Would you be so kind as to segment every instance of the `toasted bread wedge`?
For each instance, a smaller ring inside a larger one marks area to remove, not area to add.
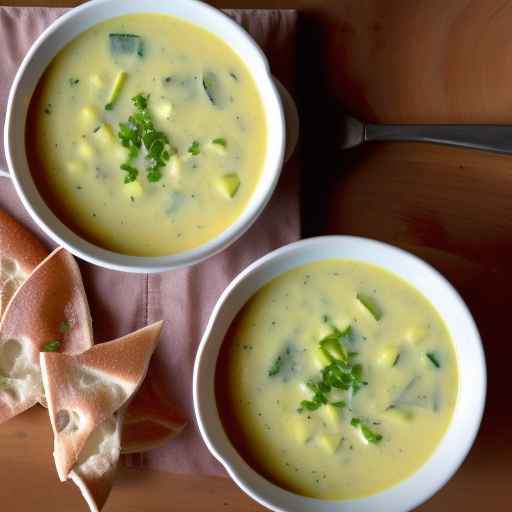
[[[110,493],[114,480],[120,452],[120,439],[123,420],[123,415],[120,411],[99,425],[89,438],[84,447],[73,470],[69,473],[69,477],[78,487],[89,507],[91,512],[99,512],[104,505]]]
[[[158,322],[116,340],[96,345],[81,354],[40,353],[40,359],[43,382],[54,436],[54,457],[59,478],[64,482],[74,472],[72,478],[82,490],[89,489],[88,495],[100,510],[110,489],[112,476],[120,449],[121,426],[112,427],[115,414],[128,402],[144,380],[151,356],[156,346],[162,323]]]
[[[147,451],[162,445],[177,436],[187,424],[175,411],[174,407],[164,398],[148,374],[148,376],[128,406],[124,419],[122,435],[121,450],[123,454],[138,453]]]
[[[64,249],[56,249],[36,267],[29,277],[15,293],[10,301],[0,324],[0,424],[24,411],[43,399],[39,360],[39,352],[46,350],[58,350],[64,352],[81,352],[92,346],[92,330],[89,309],[79,270],[74,258]]]
[[[47,256],[48,252],[38,240],[31,233],[18,223],[4,211],[0,209],[0,320],[7,305],[17,288],[24,282],[35,267]]]

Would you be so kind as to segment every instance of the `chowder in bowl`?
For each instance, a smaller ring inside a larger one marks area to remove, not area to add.
[[[195,411],[204,441],[234,479],[249,495],[273,510],[306,511],[407,511],[425,500],[447,481],[463,460],[477,433],[485,398],[485,363],[479,335],[469,312],[455,290],[433,268],[404,251],[374,241],[350,237],[322,237],[292,244],[264,257],[240,274],[219,299],[198,350],[194,376]]]
[[[265,57],[249,35],[221,12],[195,0],[178,0],[170,3],[104,0],[94,0],[63,15],[40,36],[25,58],[13,83],[7,108],[5,142],[9,170],[20,198],[37,223],[56,241],[84,259],[113,269],[137,271],[158,271],[195,263],[221,250],[241,235],[255,220],[270,198],[279,176],[284,153],[285,135],[282,103]]]

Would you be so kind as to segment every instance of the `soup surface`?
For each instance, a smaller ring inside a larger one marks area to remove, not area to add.
[[[264,111],[255,83],[239,56],[213,34],[174,17],[152,14],[137,14],[119,17],[97,25],[81,34],[59,53],[45,72],[32,99],[28,116],[26,142],[32,174],[42,195],[61,220],[85,238],[110,250],[131,255],[155,256],[172,254],[197,247],[217,236],[235,221],[249,201],[262,172],[266,149],[266,132]]]
[[[457,398],[458,376],[456,357],[449,334],[441,318],[426,298],[404,281],[382,269],[364,263],[341,260],[326,260],[305,265],[279,276],[257,292],[238,314],[222,346],[216,373],[216,393],[219,410],[226,432],[243,457],[260,473],[280,486],[302,495],[323,499],[352,499],[372,494],[398,483],[409,476],[428,459],[448,427]]]

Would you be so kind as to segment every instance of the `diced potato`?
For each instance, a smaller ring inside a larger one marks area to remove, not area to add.
[[[180,157],[176,154],[174,154],[170,159],[168,166],[169,166],[169,174],[174,178],[179,178],[181,174],[181,168]]]
[[[387,345],[379,349],[377,356],[377,361],[379,365],[383,366],[392,367],[397,359],[399,355],[399,351],[397,345]]]
[[[86,128],[91,128],[97,126],[99,123],[99,118],[97,110],[92,106],[86,106],[81,108],[80,114],[83,125]]]
[[[94,155],[95,151],[91,144],[86,141],[81,141],[78,147],[78,152],[80,156],[86,160],[90,160]]]
[[[71,160],[66,163],[66,170],[71,174],[77,175],[81,174],[86,170],[86,166],[84,162],[80,160]]]
[[[332,434],[324,433],[318,436],[318,444],[322,447],[328,452],[334,454],[340,445],[342,438],[341,434]]]
[[[97,74],[93,74],[89,76],[89,80],[92,85],[98,89],[104,87],[104,82],[101,77]]]
[[[119,144],[117,144],[112,148],[113,150],[112,155],[119,164],[126,162],[128,159],[129,153],[127,149]]]
[[[209,143],[205,145],[206,149],[215,153],[222,156],[226,154],[227,152],[226,146],[217,143],[211,142],[209,142]]]
[[[156,116],[162,119],[168,120],[172,114],[174,109],[173,104],[168,100],[163,100],[163,99],[153,104],[152,109]]]
[[[240,186],[240,179],[237,173],[230,173],[222,176],[217,180],[217,187],[219,191],[229,198],[233,198],[236,194]]]
[[[299,416],[290,418],[288,423],[290,432],[293,437],[298,443],[303,444],[307,442],[311,438],[312,432],[312,428],[303,417]]]
[[[410,409],[406,409],[396,406],[389,409],[385,412],[386,417],[394,421],[402,423],[410,422],[414,417],[414,413]]]
[[[426,334],[425,329],[421,327],[415,326],[417,327],[412,327],[407,329],[404,334],[404,339],[408,342],[414,344],[416,344],[420,342],[425,338]]]
[[[326,404],[318,410],[320,414],[326,423],[331,429],[335,430],[339,430],[341,425],[342,413],[342,408],[330,404]]]
[[[138,180],[135,180],[135,181],[128,183],[124,185],[124,190],[125,194],[129,197],[134,197],[132,198],[140,197],[143,193],[144,191],[142,186]]]
[[[102,123],[99,128],[94,134],[95,140],[98,140],[102,144],[107,145],[114,144],[116,141],[111,125],[107,123]]]

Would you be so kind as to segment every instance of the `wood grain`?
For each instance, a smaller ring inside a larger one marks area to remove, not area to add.
[[[222,7],[296,7],[304,12],[300,42],[301,62],[299,91],[303,128],[304,181],[303,218],[305,234],[344,233],[367,236],[397,244],[425,258],[453,281],[468,303],[481,329],[488,361],[489,378],[488,401],[485,419],[475,446],[462,468],[443,490],[418,510],[425,512],[446,512],[463,507],[466,512],[512,510],[512,445],[508,440],[512,419],[508,387],[512,344],[510,340],[509,312],[512,299],[512,158],[420,144],[376,144],[341,154],[336,152],[335,136],[338,117],[346,111],[367,120],[386,122],[512,122],[512,1],[495,0],[419,0],[415,2],[367,0],[236,0],[211,2]],[[1,468],[0,502],[7,511],[86,511],[73,485],[60,485],[52,466],[49,428],[42,409],[36,408],[2,427],[0,453],[10,456],[9,468]],[[106,512],[128,512],[229,510],[242,512],[262,510],[226,479],[199,478],[123,469]],[[75,5],[73,0],[9,0],[10,5]]]

